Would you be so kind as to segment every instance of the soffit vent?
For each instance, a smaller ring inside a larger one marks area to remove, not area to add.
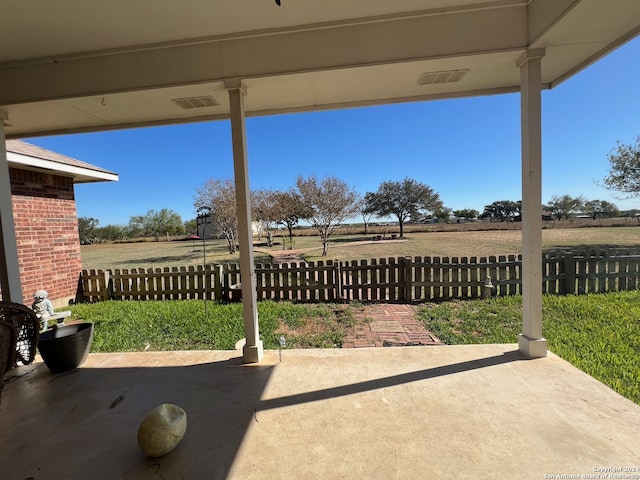
[[[179,106],[184,109],[189,109],[198,108],[219,106],[219,104],[213,97],[209,96],[199,96],[197,97],[192,97],[176,99],[172,99],[173,102]]]
[[[418,85],[427,85],[447,83],[454,83],[460,81],[463,77],[469,70],[465,69],[466,70],[455,70],[438,72],[434,72],[424,73],[418,81]]]

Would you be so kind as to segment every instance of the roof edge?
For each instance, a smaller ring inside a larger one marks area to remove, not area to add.
[[[20,140],[7,140],[6,144],[7,160],[10,166],[16,167],[17,166],[33,170],[55,172],[72,177],[75,183],[83,183],[107,181],[119,181],[119,176],[115,173],[95,166],[28,143]]]

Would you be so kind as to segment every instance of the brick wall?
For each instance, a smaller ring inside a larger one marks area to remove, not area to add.
[[[33,292],[38,289],[46,289],[55,308],[68,304],[69,300],[75,297],[79,277],[82,267],[78,231],[77,213],[74,195],[73,178],[47,173],[10,168],[13,208],[24,302],[31,305]]]

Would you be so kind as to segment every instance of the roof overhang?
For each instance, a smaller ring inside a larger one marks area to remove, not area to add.
[[[542,65],[543,88],[551,88],[640,33],[640,2],[624,0],[396,0],[387,3],[368,0],[283,0],[280,8],[272,0],[204,2],[200,0],[173,2],[113,0],[98,5],[78,0],[68,0],[62,5],[44,0],[21,2],[0,0],[3,15],[0,19],[0,110],[8,114],[5,124],[7,138],[229,118],[229,102],[225,86],[230,81],[241,80],[246,87],[245,109],[249,116],[513,92],[519,91],[520,81],[517,59],[529,49],[545,49]]]
[[[75,184],[86,183],[109,181],[118,181],[119,177],[114,173],[102,172],[74,166],[61,164],[48,160],[35,158],[11,152],[7,152],[8,162],[10,167],[19,168],[26,170],[37,171],[48,173],[53,173],[61,176],[72,177]]]
[[[8,140],[6,144],[8,165],[14,168],[19,168],[23,170],[43,172],[73,178],[74,184],[111,181],[118,181],[118,175],[107,170],[19,140]]]

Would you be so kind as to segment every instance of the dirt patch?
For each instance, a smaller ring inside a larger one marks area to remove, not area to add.
[[[343,344],[344,334],[356,324],[355,313],[359,311],[359,307],[345,304],[336,304],[331,307],[331,314],[319,317],[307,317],[288,322],[282,320],[274,333],[276,337],[284,336],[286,343],[286,348],[340,348]]]
[[[260,252],[271,256],[273,260],[274,264],[290,263],[295,262],[304,262],[306,261],[302,255],[308,252],[322,250],[322,247],[316,247],[300,249],[284,250],[277,250],[260,247],[254,247],[254,252]],[[348,242],[340,245],[342,247],[349,247],[370,244],[393,243],[403,243],[407,241],[404,239],[395,239],[393,240],[384,240],[376,241],[372,240]]]
[[[304,249],[281,250],[276,250],[260,247],[254,247],[254,252],[258,252],[266,254],[271,256],[274,263],[278,264],[296,262],[304,262],[304,258],[302,256],[303,253],[310,251],[321,249],[321,247],[308,248]]]
[[[300,348],[295,345],[297,338],[304,337],[320,336],[326,334],[330,329],[330,327],[324,319],[316,317],[303,319],[300,325],[293,327],[282,322],[276,332],[277,336],[283,335],[287,341],[287,346],[294,348]]]

